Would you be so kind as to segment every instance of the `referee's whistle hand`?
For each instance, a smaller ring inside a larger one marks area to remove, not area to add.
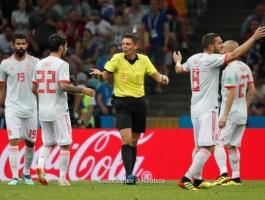
[[[162,85],[168,85],[169,83],[169,78],[167,76],[163,75],[162,76]]]
[[[101,76],[102,74],[102,72],[100,70],[96,69],[89,69],[91,70],[90,74],[93,75],[97,75]]]

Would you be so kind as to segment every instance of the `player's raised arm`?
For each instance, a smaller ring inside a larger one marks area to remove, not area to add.
[[[175,69],[176,73],[184,73],[186,72],[183,67],[181,63],[182,59],[182,56],[179,50],[176,54],[176,52],[173,53],[173,59],[175,63]]]
[[[231,61],[235,60],[239,58],[243,55],[251,48],[255,41],[256,41],[264,37],[265,37],[265,26],[257,28],[257,29],[254,33],[247,41],[237,48],[232,52],[227,55],[226,60],[227,63]]]

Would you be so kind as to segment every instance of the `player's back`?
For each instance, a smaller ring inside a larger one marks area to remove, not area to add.
[[[234,61],[230,63],[229,64],[223,72],[222,79],[222,100],[221,113],[222,113],[225,107],[225,103],[227,98],[227,89],[225,88],[234,87],[235,89],[235,95],[234,99],[233,104],[229,113],[234,120],[238,123],[242,124],[246,123],[247,115],[247,101],[246,103],[247,88],[249,83],[253,82],[253,79],[252,74],[250,69],[244,62],[240,61]]]
[[[59,82],[64,81],[69,82],[69,67],[68,63],[57,57],[53,56],[48,56],[37,63],[35,75],[35,79],[38,83],[39,103],[39,117],[41,121],[54,121],[59,117],[68,113],[67,93],[61,90],[59,86]]]
[[[199,117],[208,112],[213,111],[217,111],[218,107],[218,95],[219,73],[219,68],[224,62],[224,55],[203,53],[198,53],[189,58],[187,62],[182,65],[184,65],[184,69],[190,71],[191,87],[192,92],[191,107],[191,113],[193,118]]]
[[[26,118],[31,117],[36,114],[37,110],[37,105],[36,98],[31,90],[32,86],[32,80],[31,82],[33,72],[36,65],[39,59],[32,56],[26,54],[25,58],[22,60],[17,60],[13,55],[6,59],[2,61],[0,71],[0,80],[6,82],[7,88],[5,104],[6,108],[6,111],[12,113],[17,116]]]

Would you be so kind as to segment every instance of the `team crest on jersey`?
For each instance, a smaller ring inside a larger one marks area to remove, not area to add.
[[[226,84],[232,84],[232,80],[231,77],[227,77],[229,78],[226,78]]]
[[[27,64],[26,66],[26,70],[27,72],[31,72],[32,70],[32,65],[31,64]]]

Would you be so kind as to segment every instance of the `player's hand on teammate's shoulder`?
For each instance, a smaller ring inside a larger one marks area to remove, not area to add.
[[[261,38],[265,37],[265,26],[261,26],[259,27],[258,27],[252,36],[253,39],[256,40],[260,39]]]
[[[82,89],[82,93],[92,97],[95,96],[95,90],[90,88],[83,87]]]

